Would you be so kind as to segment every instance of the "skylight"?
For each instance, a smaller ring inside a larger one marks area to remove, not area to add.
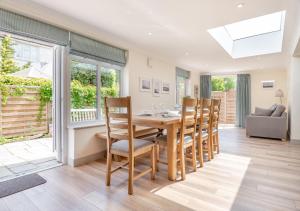
[[[227,31],[232,39],[235,40],[249,37],[262,34],[278,31],[280,31],[281,27],[281,24],[283,13],[281,12],[271,14],[267,15],[242,21],[231,24],[226,25],[224,26]]]
[[[281,52],[282,48],[283,33],[284,29],[285,11],[278,12],[262,16],[246,20],[230,24],[207,30],[211,35],[233,58],[239,58],[258,55]]]

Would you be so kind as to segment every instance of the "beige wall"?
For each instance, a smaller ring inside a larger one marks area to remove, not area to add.
[[[132,96],[132,102],[133,112],[136,113],[142,112],[145,110],[152,110],[152,104],[158,105],[163,104],[166,106],[171,106],[175,105],[175,65],[169,64],[159,59],[150,57],[150,61],[148,66],[147,61],[148,56],[140,52],[134,50],[129,51],[129,58],[128,63],[126,67],[126,72],[128,72],[128,80],[123,82],[128,83],[129,87],[129,95]],[[170,94],[162,94],[158,97],[153,96],[152,92],[141,92],[139,88],[140,78],[141,77],[152,79],[156,79],[163,80],[170,83],[171,87]]]
[[[198,72],[192,71],[191,74],[191,93],[192,95],[190,96],[195,97],[194,92],[194,85],[198,85],[198,96],[196,97],[200,97],[200,73]]]
[[[286,71],[282,70],[275,70],[273,71],[254,71],[250,72],[251,76],[251,103],[252,111],[254,111],[256,107],[260,107],[267,108],[269,107],[275,103],[280,103],[280,99],[275,97],[275,91],[278,89],[282,89],[284,93],[285,97],[283,99],[283,104],[287,105],[287,98],[288,94],[287,83],[287,75]],[[274,80],[275,82],[275,88],[271,89],[263,89],[260,82],[265,80]]]
[[[144,110],[148,110],[152,108],[152,104],[157,105],[163,104],[165,106],[169,108],[174,106],[176,102],[176,68],[175,64],[171,64],[157,58],[148,57],[151,59],[148,66],[147,61],[148,56],[142,52],[139,52],[135,50],[131,50],[129,53],[129,58],[128,63],[125,69],[126,75],[127,73],[125,84],[128,83],[129,95],[132,96],[132,100],[133,112],[136,113],[143,112]],[[158,97],[154,96],[151,92],[141,92],[139,88],[140,77],[143,77],[153,79],[160,79],[158,80],[169,82],[171,86],[170,94],[162,94]],[[194,96],[194,85],[198,84],[199,87],[199,74],[195,72],[191,72],[190,86],[191,92],[191,96]]]

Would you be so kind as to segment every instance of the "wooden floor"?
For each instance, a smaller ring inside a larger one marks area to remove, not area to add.
[[[240,129],[223,129],[221,133],[221,153],[212,161],[205,163],[205,167],[194,173],[188,173],[185,181],[169,182],[167,178],[166,168],[162,167],[155,181],[150,181],[150,175],[137,180],[134,185],[135,195],[127,196],[127,171],[116,172],[112,178],[112,187],[106,187],[104,183],[105,179],[105,161],[99,161],[77,168],[65,166],[42,172],[39,174],[47,179],[47,183],[43,185],[0,199],[0,210],[27,210],[31,211],[40,210],[46,211],[75,210],[167,210],[253,210],[300,210],[300,144],[273,140],[250,138],[245,138],[245,131]]]

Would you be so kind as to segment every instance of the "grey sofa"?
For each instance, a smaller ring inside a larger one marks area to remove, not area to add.
[[[280,117],[264,116],[256,116],[253,114],[249,115],[246,119],[246,135],[249,137],[253,136],[256,137],[272,138],[277,139],[286,140],[287,138],[288,123],[287,122],[287,113],[285,112],[284,111]]]

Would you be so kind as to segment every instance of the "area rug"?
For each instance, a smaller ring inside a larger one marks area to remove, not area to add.
[[[43,178],[37,174],[30,174],[6,181],[2,182],[0,182],[0,198],[5,197],[24,190],[29,189],[42,184],[46,183],[47,181]]]

